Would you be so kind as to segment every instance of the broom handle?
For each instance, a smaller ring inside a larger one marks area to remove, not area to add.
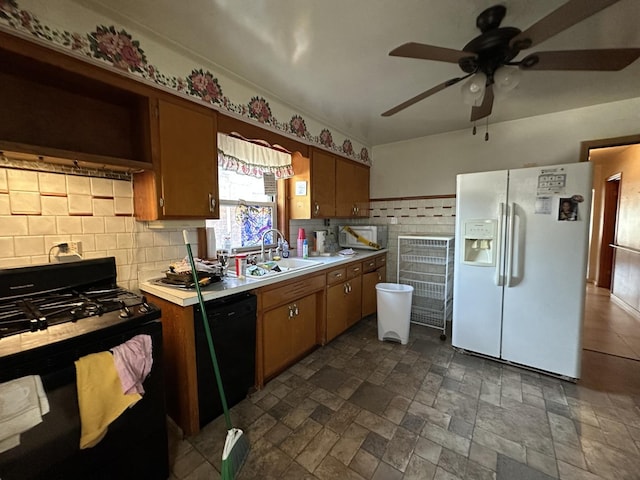
[[[228,407],[217,360],[210,328],[207,316],[194,260],[190,244],[188,241],[188,232],[183,229],[183,236],[185,243],[191,268],[200,307],[202,319],[209,349],[210,355],[214,370],[217,384],[219,391],[225,419],[226,425],[228,430],[232,429],[232,425],[229,413]]]

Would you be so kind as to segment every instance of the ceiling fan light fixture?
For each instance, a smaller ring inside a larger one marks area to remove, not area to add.
[[[464,103],[470,105],[477,105],[481,100],[485,91],[487,78],[485,74],[480,71],[472,76],[462,85],[461,90],[462,98]]]
[[[495,72],[493,77],[494,79],[494,86],[498,94],[499,93],[505,93],[511,91],[519,84],[521,77],[521,72],[519,68],[511,66],[500,66]]]

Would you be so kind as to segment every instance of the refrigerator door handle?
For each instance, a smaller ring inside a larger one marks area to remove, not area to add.
[[[505,214],[504,209],[505,205],[504,202],[500,202],[499,207],[498,217],[497,232],[495,240],[496,244],[495,263],[496,264],[495,271],[495,282],[496,286],[504,286],[504,279],[501,273],[502,260],[501,262],[502,255],[501,246],[502,246],[501,237],[502,239],[503,219]]]
[[[509,210],[507,246],[507,264],[506,273],[507,277],[506,284],[507,288],[512,286],[513,253],[514,249],[514,241],[515,219],[515,203],[511,202],[508,208]]]

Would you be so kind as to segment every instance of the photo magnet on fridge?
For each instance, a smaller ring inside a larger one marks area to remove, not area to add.
[[[578,218],[578,203],[571,198],[560,198],[559,202],[558,221],[576,221]]]

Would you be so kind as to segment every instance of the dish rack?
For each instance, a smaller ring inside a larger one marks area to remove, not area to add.
[[[445,341],[447,321],[451,321],[453,304],[453,280],[454,236],[416,236],[398,236],[398,252],[397,283],[411,285],[414,289],[412,297],[411,322],[442,330],[440,339]]]

